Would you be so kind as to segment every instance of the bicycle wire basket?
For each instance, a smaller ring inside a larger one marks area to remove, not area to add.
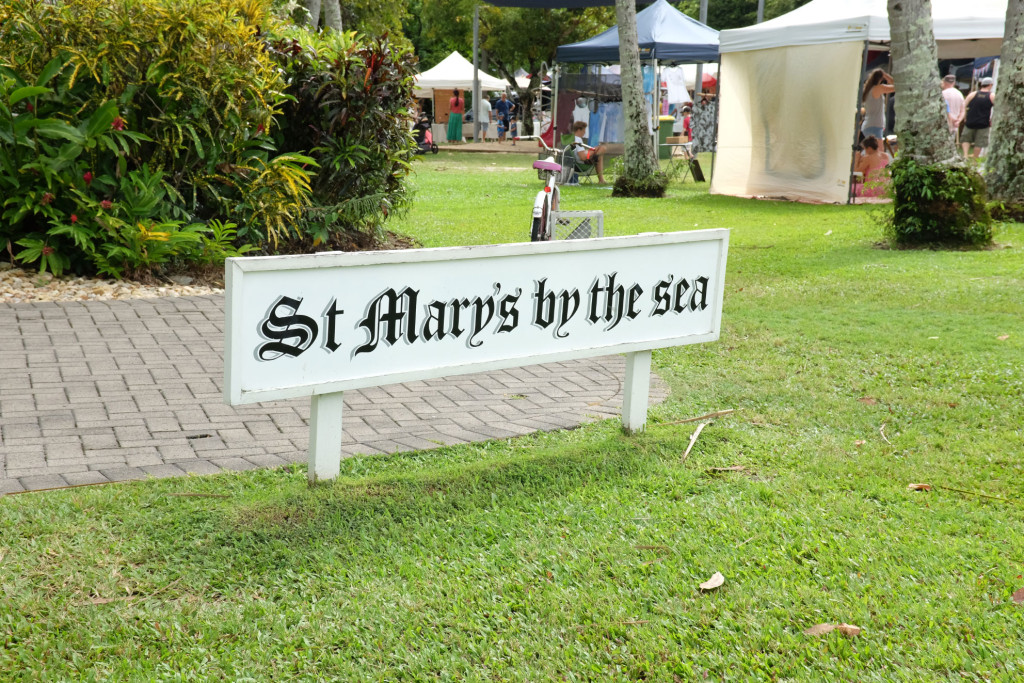
[[[552,235],[554,240],[581,239],[597,237],[603,237],[603,211],[598,210],[594,211],[551,211],[549,219],[552,223]]]

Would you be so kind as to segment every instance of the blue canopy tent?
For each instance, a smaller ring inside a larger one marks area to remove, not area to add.
[[[655,72],[658,64],[666,65],[714,63],[719,61],[719,32],[673,8],[666,0],[658,0],[636,14],[638,45],[641,60],[649,61]],[[606,64],[619,62],[619,27],[615,26],[585,41],[559,46],[556,55],[556,63],[577,63]],[[652,114],[656,109],[657,89],[652,96]],[[557,136],[557,126],[553,126],[553,137]]]
[[[641,60],[655,60],[665,65],[717,62],[719,58],[719,43],[717,31],[684,14],[670,5],[666,0],[659,0],[636,14],[638,41]],[[556,61],[578,63],[617,63],[619,59],[619,44],[617,25],[587,40],[558,47]]]

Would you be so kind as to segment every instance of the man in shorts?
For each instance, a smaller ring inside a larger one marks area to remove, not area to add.
[[[994,105],[994,94],[992,90],[995,81],[990,77],[984,77],[979,83],[979,90],[970,93],[967,97],[964,104],[966,113],[964,121],[964,129],[961,135],[961,141],[965,157],[969,156],[970,147],[974,146],[974,157],[979,158],[982,149],[988,146],[992,112]]]

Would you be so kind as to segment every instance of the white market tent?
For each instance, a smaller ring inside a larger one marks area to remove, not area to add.
[[[431,69],[415,76],[415,86],[414,93],[416,97],[430,97],[434,89],[448,90],[456,88],[472,91],[473,85],[473,64],[459,53],[455,51]],[[478,69],[481,91],[504,90],[510,85],[503,79],[492,76]]]
[[[798,9],[762,24],[720,32],[721,65],[718,158],[710,192],[738,196],[768,196],[808,201],[845,203],[849,197],[849,183],[862,76],[867,50],[888,50],[889,27],[885,0],[814,0]],[[1001,47],[1007,0],[932,0],[934,30],[940,58],[961,58],[999,55]]]

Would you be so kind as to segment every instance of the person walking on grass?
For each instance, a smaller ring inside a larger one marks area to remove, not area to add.
[[[980,157],[981,150],[989,145],[989,132],[994,104],[994,94],[992,90],[995,81],[990,77],[983,77],[979,83],[979,89],[970,93],[965,100],[965,125],[961,138],[964,157],[969,157],[970,147],[974,147],[974,158]]]
[[[492,117],[492,107],[486,96],[481,96],[480,101],[477,105],[475,115],[480,123],[481,137],[481,141],[486,141],[488,130]]]
[[[465,100],[460,95],[459,89],[455,89],[452,97],[449,102],[449,117],[447,131],[447,140],[449,143],[462,141],[463,117],[465,110]]]
[[[960,126],[963,121],[965,113],[964,104],[964,97],[960,91],[955,87],[956,81],[955,75],[950,74],[942,78],[942,95],[946,106],[949,125],[951,133],[956,141]]]

